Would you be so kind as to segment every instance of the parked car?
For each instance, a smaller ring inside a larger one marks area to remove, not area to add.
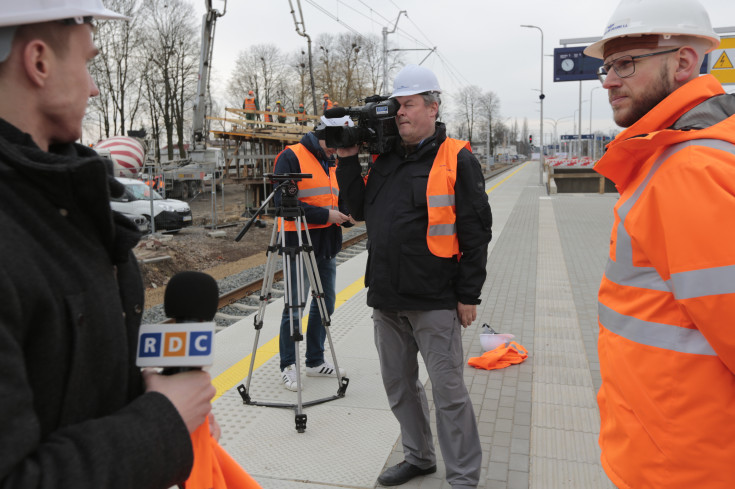
[[[125,186],[125,192],[120,198],[111,198],[111,208],[119,212],[144,215],[150,222],[151,214],[151,204],[153,209],[153,220],[156,230],[177,231],[192,224],[192,214],[188,203],[173,199],[165,199],[143,181],[134,179],[118,177],[117,180]]]
[[[138,230],[144,234],[148,234],[150,231],[150,224],[147,217],[141,214],[133,214],[125,212],[120,212],[125,216],[133,222],[137,226]]]

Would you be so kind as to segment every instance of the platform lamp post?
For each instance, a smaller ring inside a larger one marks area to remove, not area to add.
[[[541,35],[540,72],[540,93],[539,97],[540,101],[540,139],[539,143],[540,147],[539,180],[539,184],[543,186],[544,151],[544,143],[543,120],[544,120],[543,113],[543,103],[545,96],[543,92],[543,63],[544,59],[543,48],[543,31],[540,27],[532,25],[521,25],[521,27],[538,29]]]
[[[592,148],[592,153],[591,155],[593,162],[595,158],[597,150],[596,149],[597,145],[595,136],[592,129],[592,101],[593,103],[592,95],[595,89],[601,89],[604,87],[598,86],[594,86],[590,92],[590,97],[589,101],[590,103],[590,123],[589,127],[590,127],[589,131],[592,136],[592,142],[591,140]]]

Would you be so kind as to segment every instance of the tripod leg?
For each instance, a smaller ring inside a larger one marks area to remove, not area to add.
[[[249,395],[252,376],[259,338],[260,332],[262,328],[265,311],[267,304],[271,297],[274,269],[274,263],[276,259],[276,253],[277,249],[276,242],[276,233],[278,222],[277,218],[274,223],[269,246],[267,250],[267,258],[263,283],[260,296],[259,309],[254,318],[254,325],[256,332],[251,355],[248,374],[244,390],[238,389],[245,403],[249,403],[250,399]]]
[[[282,228],[280,236],[283,262],[285,295],[287,306],[289,310],[289,319],[290,333],[294,343],[294,349],[297,384],[296,428],[299,433],[305,432],[306,417],[303,413],[301,376],[300,367],[300,343],[303,338],[301,330],[301,322],[305,301],[304,296],[303,267],[302,258],[300,253],[301,245],[300,233],[296,233],[298,237],[298,247],[285,247],[285,233]],[[295,218],[296,228],[300,229],[300,218]],[[294,316],[294,311],[298,312]]]

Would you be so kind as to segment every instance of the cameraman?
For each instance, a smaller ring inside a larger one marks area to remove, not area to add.
[[[353,125],[352,120],[347,117],[340,119],[327,119],[322,116],[322,122],[311,132],[304,135],[298,144],[288,146],[276,157],[274,174],[307,173],[313,176],[298,181],[298,204],[304,211],[303,218],[307,223],[317,265],[317,270],[323,290],[326,309],[331,317],[335,304],[336,256],[342,245],[342,226],[349,227],[355,224],[344,207],[340,206],[339,191],[335,174],[334,149],[326,146],[324,138],[326,125]],[[324,359],[325,327],[322,323],[317,301],[312,298],[306,334],[306,375],[336,377],[335,366]],[[295,343],[292,337],[289,316],[293,316],[294,324],[302,319],[297,315],[298,309],[283,308],[279,343],[281,378],[285,388],[292,391],[297,391],[297,373],[295,365]],[[286,229],[285,238],[287,246],[297,246],[298,238],[294,221],[285,221]],[[291,276],[292,305],[297,305],[297,277],[295,273]],[[281,195],[277,192],[274,198],[276,206],[281,206]],[[305,295],[308,294],[308,281],[305,277]],[[340,377],[345,376],[345,370],[340,368]],[[306,236],[302,236],[302,243],[307,244]]]
[[[491,237],[491,213],[479,163],[469,149],[468,143],[447,138],[445,124],[437,122],[441,91],[435,75],[429,69],[409,64],[396,77],[392,96],[401,105],[395,117],[400,139],[391,152],[379,155],[372,165],[366,182],[362,177],[356,147],[338,150],[339,160],[337,175],[348,208],[355,219],[367,221],[369,256],[365,279],[368,289],[367,304],[373,308],[375,342],[379,355],[384,386],[393,412],[400,424],[405,460],[385,471],[378,479],[379,484],[390,486],[402,484],[417,476],[436,472],[436,460],[425,393],[418,379],[417,353],[421,353],[430,377],[436,411],[438,439],[446,467],[446,478],[453,488],[473,488],[477,486],[481,470],[482,452],[473,409],[463,378],[464,359],[461,342],[461,327],[468,327],[476,317],[476,307],[486,275],[487,248]]]

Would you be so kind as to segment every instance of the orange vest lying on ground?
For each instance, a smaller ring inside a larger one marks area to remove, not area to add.
[[[598,347],[602,384],[598,397],[601,420],[600,442],[603,467],[614,484],[621,489],[735,489],[735,223],[735,115],[702,129],[678,130],[670,128],[676,123],[685,127],[691,118],[701,120],[710,98],[724,93],[717,79],[707,74],[682,86],[614,140],[595,169],[616,183],[621,195],[615,207],[609,259],[599,290],[599,334]],[[705,113],[704,121],[717,115],[715,110]],[[698,110],[679,120],[695,106]]]
[[[307,178],[296,182],[299,189],[297,199],[305,203],[317,207],[338,210],[339,187],[336,176],[336,166],[330,167],[328,176],[325,172],[321,164],[311,152],[300,143],[285,147],[294,151],[299,163],[301,173],[311,174],[313,178]],[[296,231],[295,221],[285,220],[286,231]],[[309,229],[330,227],[333,223],[317,224],[308,223]],[[279,161],[277,156],[275,162]]]

